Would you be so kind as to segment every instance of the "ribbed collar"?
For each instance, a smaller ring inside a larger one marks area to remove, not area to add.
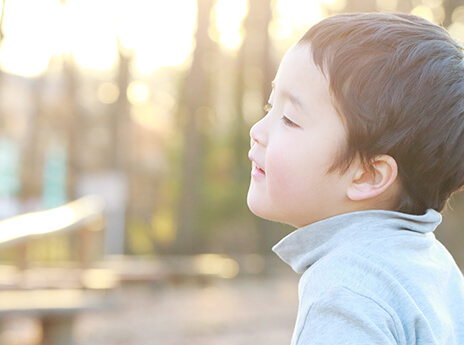
[[[290,265],[295,272],[302,273],[310,266],[337,247],[348,242],[357,242],[361,238],[374,238],[381,233],[402,230],[423,233],[433,232],[440,223],[442,218],[440,213],[430,208],[424,215],[414,215],[382,210],[372,210],[349,213],[328,218],[298,229],[288,235],[275,245],[272,249],[283,261]]]

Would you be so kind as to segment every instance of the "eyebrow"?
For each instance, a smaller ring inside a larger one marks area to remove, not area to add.
[[[286,91],[280,91],[284,98],[285,97],[289,99],[293,105],[301,110],[304,108],[302,103],[299,98]],[[274,81],[270,84],[272,85],[272,89],[275,90],[275,83]]]

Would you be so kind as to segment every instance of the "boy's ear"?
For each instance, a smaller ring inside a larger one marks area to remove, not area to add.
[[[347,194],[348,198],[354,201],[358,201],[370,199],[380,195],[388,189],[396,180],[398,173],[398,167],[396,161],[391,156],[385,155],[376,156],[368,165],[359,164],[360,165],[353,174],[353,178],[349,187],[348,186]]]

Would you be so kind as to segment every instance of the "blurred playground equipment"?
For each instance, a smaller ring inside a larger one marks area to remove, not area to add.
[[[96,261],[101,259],[102,251],[102,231],[104,227],[104,204],[101,197],[90,195],[53,209],[20,215],[0,222],[0,254],[4,263],[0,267],[0,322],[13,315],[27,315],[39,319],[42,327],[42,343],[50,345],[73,344],[73,324],[78,313],[111,307],[114,303],[111,293],[118,284],[117,276],[111,270],[92,267]],[[61,254],[52,253],[58,250]]]

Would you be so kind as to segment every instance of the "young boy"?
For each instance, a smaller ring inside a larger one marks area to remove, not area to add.
[[[252,177],[248,197],[249,209],[258,216],[298,227],[272,249],[298,273],[303,273],[299,286],[299,308],[292,343],[300,345],[362,344],[464,344],[464,278],[450,254],[435,238],[433,232],[442,219],[440,214],[451,194],[464,186],[464,50],[444,29],[415,16],[403,14],[346,14],[328,18],[314,26],[284,56],[276,76],[266,116],[251,128],[251,145]]]

